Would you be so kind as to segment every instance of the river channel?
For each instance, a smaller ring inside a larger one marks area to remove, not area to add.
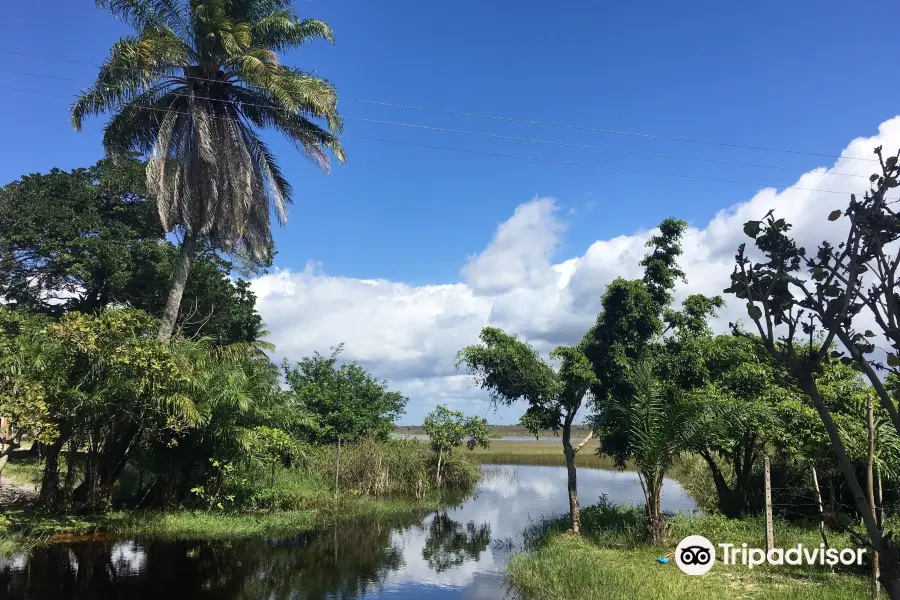
[[[236,541],[162,541],[150,539],[94,541],[52,545],[0,562],[0,597],[11,600],[178,600],[197,599],[248,600],[421,600],[499,600],[505,597],[504,567],[523,531],[535,518],[562,513],[567,509],[565,469],[561,467],[484,465],[482,478],[475,493],[457,507],[423,517],[400,518],[392,523],[360,521],[284,538],[254,538]],[[578,474],[581,505],[593,504],[604,493],[611,502],[638,504],[643,500],[635,472],[580,468]],[[664,511],[695,511],[695,503],[675,481],[665,480],[662,501]]]

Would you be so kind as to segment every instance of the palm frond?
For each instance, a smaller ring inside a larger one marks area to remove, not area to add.
[[[303,115],[276,108],[271,97],[256,90],[241,89],[232,91],[232,95],[242,114],[258,127],[275,129],[291,140],[300,151],[322,169],[327,171],[330,163],[329,156],[325,150],[330,150],[339,162],[346,162],[346,156],[338,138],[333,132],[324,129]]]
[[[252,32],[254,45],[261,46],[275,50],[281,51],[300,46],[313,39],[322,39],[334,44],[333,31],[329,25],[317,19],[307,19],[300,21],[292,10],[282,10],[267,15],[254,24]]]
[[[181,35],[185,35],[189,30],[189,20],[182,0],[95,0],[95,4],[99,8],[105,9],[115,16],[139,31],[149,27],[157,26],[166,26]]]
[[[257,69],[246,71],[240,62],[228,65],[236,75],[246,82],[246,86],[266,100],[265,106],[282,108],[285,112],[325,119],[331,132],[339,133],[344,125],[337,112],[337,91],[333,84],[324,79],[303,71],[282,65],[273,65],[263,74]]]
[[[176,70],[185,67],[190,59],[189,49],[169,29],[148,28],[138,37],[126,37],[113,44],[109,57],[101,67],[95,83],[79,96],[71,110],[71,120],[74,128],[80,131],[85,116],[102,114],[130,102],[169,74],[175,77]]]
[[[104,130],[103,144],[108,153],[113,156],[126,152],[136,152],[142,155],[151,152],[156,143],[157,136],[165,114],[170,111],[177,111],[178,101],[183,94],[177,89],[171,90],[172,85],[178,85],[172,81],[163,81],[149,88],[125,104],[110,120]]]
[[[147,168],[148,192],[155,197],[165,231],[181,228],[223,252],[246,252],[255,261],[264,262],[272,247],[271,209],[283,224],[287,215],[285,205],[291,201],[292,189],[271,152],[258,136],[259,129],[272,128],[286,136],[304,156],[326,171],[332,156],[342,162],[347,159],[337,137],[343,125],[337,109],[337,93],[331,82],[302,71],[281,65],[276,52],[319,38],[333,41],[330,26],[316,19],[299,20],[285,0],[100,0],[96,3],[135,28],[136,36],[124,38],[114,45],[93,86],[76,99],[71,115],[74,128],[81,129],[85,116],[115,112],[104,133],[104,144],[109,155],[131,150],[150,155]]]

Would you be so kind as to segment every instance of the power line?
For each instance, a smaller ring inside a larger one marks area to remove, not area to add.
[[[513,141],[551,145],[605,152],[701,162],[716,164],[762,168],[790,171],[797,170],[787,166],[743,162],[692,156],[589,145],[542,139],[498,134],[476,131],[463,130],[419,124],[375,119],[343,115],[342,119],[401,127]],[[0,73],[6,73],[78,82],[76,78],[60,77],[37,73],[0,69]],[[851,173],[832,172],[828,175],[862,178],[868,179],[868,175],[863,175]],[[240,103],[245,105],[282,110],[282,107],[272,104]],[[225,103],[237,104],[237,102],[230,100],[200,96],[195,98]]]
[[[877,158],[853,157],[789,149],[721,142],[716,141],[627,131],[548,122],[460,111],[394,103],[349,97],[347,101],[388,107],[491,120],[599,133],[687,143],[727,147],[741,149],[823,157],[836,159],[843,158],[873,162],[877,162]],[[41,55],[0,49],[0,53],[19,56],[89,65],[101,67],[99,63],[54,56]],[[214,81],[216,80],[193,77],[197,80]]]
[[[802,187],[793,185],[779,185],[767,183],[700,176],[613,166],[566,161],[479,151],[474,150],[424,144],[404,141],[353,135],[357,139],[435,149],[487,156],[548,163],[553,164],[593,168],[630,173],[681,178],[714,182],[759,186],[766,188],[774,188],[793,189],[805,191],[847,195],[851,192]]]
[[[348,116],[344,116],[345,119],[373,123],[458,134],[486,137],[505,140],[544,144],[583,149],[654,157],[696,161],[727,165],[793,171],[797,169],[784,166],[753,163],[662,153],[580,144],[550,140],[505,135],[407,123]],[[828,175],[863,178],[868,179],[868,175],[863,175],[851,173],[832,172]]]
[[[398,140],[351,135],[352,138],[378,142],[442,150],[471,154],[561,165],[583,167],[638,174],[672,177],[714,182],[758,186],[768,188],[778,188],[845,195],[849,192],[816,188],[810,188],[793,185],[788,185],[729,179],[630,168],[624,167],[548,159],[536,157],[530,157],[442,146],[430,145]],[[0,86],[2,90],[13,91],[55,97],[69,97],[62,94]],[[153,107],[141,106],[135,108],[167,113],[169,110]],[[188,112],[174,111],[180,114],[189,116]],[[211,118],[227,120],[227,117],[216,117]]]
[[[847,157],[836,155],[797,150],[728,143],[706,140],[624,131],[522,119],[449,110],[360,99],[349,99],[349,101],[398,108],[493,120],[558,128],[577,130],[616,135],[689,143],[719,146],[760,151],[776,152],[832,158],[843,158],[876,162],[876,159],[860,157]]]
[[[0,73],[5,73],[51,79],[68,81],[79,82],[79,80],[73,78],[49,75],[36,73],[13,70],[4,69],[0,69]]]

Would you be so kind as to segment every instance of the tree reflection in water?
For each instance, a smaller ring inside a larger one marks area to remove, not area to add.
[[[401,520],[359,521],[284,539],[252,539],[225,541],[181,542],[150,541],[144,542],[96,541],[38,548],[26,560],[0,562],[0,597],[16,600],[92,600],[98,598],[117,600],[178,600],[192,598],[298,600],[355,599],[379,589],[388,573],[403,567],[403,551],[391,543],[391,533],[422,523],[419,516],[411,516]]]
[[[450,518],[446,512],[437,513],[427,527],[427,536],[422,554],[430,568],[440,573],[454,566],[458,566],[469,560],[476,562],[491,540],[491,530],[488,522],[477,525],[473,522],[469,522],[464,526]]]

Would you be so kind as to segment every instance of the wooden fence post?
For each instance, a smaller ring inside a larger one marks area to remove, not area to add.
[[[867,418],[868,440],[867,483],[868,500],[873,519],[878,520],[876,508],[874,489],[874,475],[873,471],[874,465],[875,440],[874,419],[874,409],[872,396],[870,392],[867,396]],[[878,553],[873,550],[872,559],[871,592],[873,598],[877,598],[879,591],[879,560]]]
[[[824,513],[823,504],[818,481],[816,469],[814,465],[812,467],[812,476],[816,500],[818,509],[820,533],[826,548],[829,548],[829,545],[826,534],[825,518]]]
[[[764,457],[764,474],[765,496],[765,516],[766,538],[766,552],[774,548],[774,538],[773,521],[772,502],[771,483],[770,462],[769,457]]]

